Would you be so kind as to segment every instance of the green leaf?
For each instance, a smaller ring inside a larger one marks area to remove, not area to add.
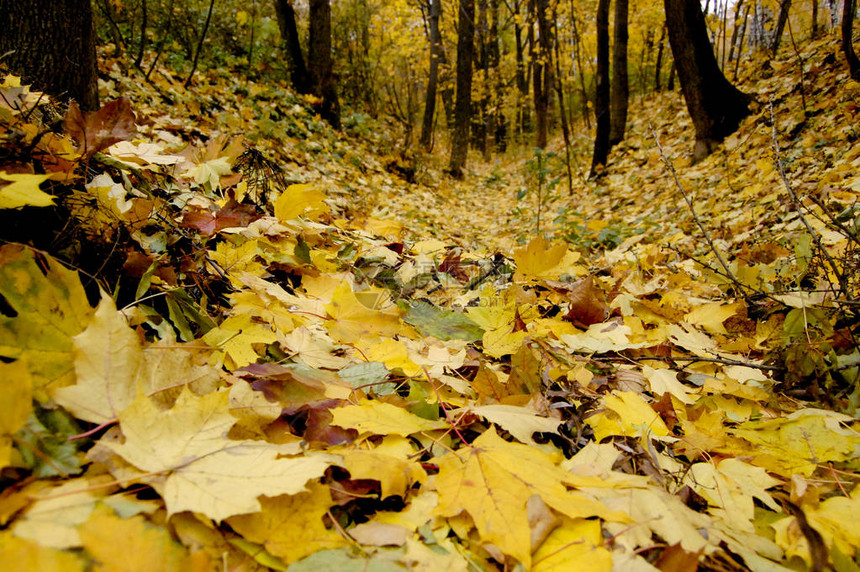
[[[409,306],[404,321],[416,327],[423,335],[435,337],[443,341],[456,340],[462,340],[470,342],[480,340],[483,335],[483,329],[464,314],[438,308],[424,301],[414,301]]]

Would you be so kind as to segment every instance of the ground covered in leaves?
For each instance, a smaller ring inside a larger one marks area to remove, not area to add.
[[[710,570],[858,569],[858,455],[857,244],[860,149],[856,127],[858,84],[848,80],[832,37],[771,63],[750,62],[739,79],[756,87],[757,110],[717,153],[695,166],[683,158],[692,146],[685,111],[677,93],[633,102],[631,131],[598,181],[582,181],[588,146],[584,134],[572,149],[573,190],[568,189],[561,148],[479,164],[459,183],[443,175],[434,156],[414,156],[389,143],[386,128],[359,114],[347,115],[340,135],[315,118],[313,101],[298,99],[277,83],[237,85],[226,71],[186,92],[177,78],[155,73],[150,84],[114,66],[101,88],[106,105],[94,114],[59,107],[7,76],[0,87],[0,302],[0,469],[0,559],[16,570],[515,570]]]

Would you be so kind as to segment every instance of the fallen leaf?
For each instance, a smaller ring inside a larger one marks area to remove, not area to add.
[[[120,426],[125,437],[125,443],[107,442],[107,446],[144,473],[140,479],[153,485],[160,491],[169,514],[189,510],[202,513],[217,521],[238,514],[260,511],[257,496],[264,495],[293,494],[304,490],[306,481],[320,477],[332,459],[322,454],[283,458],[301,452],[298,444],[276,445],[261,441],[233,441],[226,438],[226,433],[235,422],[228,409],[228,393],[222,390],[198,398],[185,389],[172,409],[161,412],[150,399],[141,395],[119,415]]]

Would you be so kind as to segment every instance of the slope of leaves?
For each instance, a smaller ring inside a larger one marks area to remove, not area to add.
[[[348,139],[330,132],[312,113],[312,104],[271,86],[232,87],[226,73],[190,94],[168,75],[138,86],[116,74],[104,91],[131,95],[93,114],[65,111],[63,128],[48,129],[50,109],[11,76],[2,83],[3,209],[23,218],[49,210],[77,233],[71,245],[49,239],[54,257],[17,243],[0,246],[1,459],[5,489],[0,501],[0,556],[15,569],[381,569],[386,570],[551,569],[856,569],[860,542],[852,518],[860,506],[857,484],[860,440],[854,417],[793,399],[783,390],[794,361],[772,357],[795,347],[836,360],[832,402],[849,412],[856,385],[854,322],[835,323],[839,301],[801,291],[798,221],[779,214],[779,175],[756,157],[771,141],[762,118],[750,120],[720,155],[681,171],[711,232],[751,291],[712,271],[714,267],[640,123],[601,182],[578,187],[573,201],[559,195],[560,186],[523,163],[491,166],[454,188],[428,167],[411,187],[386,170],[379,135]],[[851,157],[837,112],[823,106],[800,127],[834,142],[817,146],[837,172],[814,170],[820,160],[786,149],[839,203],[853,203],[856,192],[842,173]],[[542,207],[558,216],[553,229],[571,243],[532,237],[534,188],[517,203],[516,187],[533,185],[535,173],[546,183]],[[784,122],[796,96],[789,69],[762,83]],[[105,254],[120,271],[109,280],[106,265],[80,280],[55,259],[86,261],[84,246]],[[681,106],[641,102],[662,139],[682,115]],[[840,73],[820,62],[825,84]],[[817,46],[806,59],[827,58],[827,47]],[[681,138],[666,150],[671,158],[688,142]],[[246,149],[236,132],[258,144]],[[51,340],[46,352],[33,339]]]

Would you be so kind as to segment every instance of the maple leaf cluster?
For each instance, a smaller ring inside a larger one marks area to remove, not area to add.
[[[188,146],[167,117],[137,117],[128,101],[116,100],[92,115],[68,109],[64,134],[43,132],[30,114],[40,97],[7,76],[0,111],[9,157],[22,136],[33,149],[3,167],[0,209],[41,209],[60,204],[94,242],[124,239],[122,280],[93,289],[91,280],[43,252],[17,243],[0,246],[0,467],[6,487],[0,499],[0,557],[16,569],[82,570],[92,566],[130,570],[244,569],[497,569],[672,570],[856,566],[860,541],[851,517],[860,509],[857,457],[860,441],[853,417],[781,397],[776,367],[764,359],[790,335],[798,314],[776,314],[756,322],[750,297],[725,297],[725,285],[699,263],[636,236],[603,254],[603,271],[568,243],[538,237],[490,254],[418,233],[378,209],[359,215],[321,184],[294,179],[229,136]],[[771,293],[807,317],[821,313],[829,302],[784,292]],[[738,260],[734,271],[750,284],[776,269],[774,253],[760,253],[756,273]],[[324,139],[321,145],[336,149],[343,141]]]

